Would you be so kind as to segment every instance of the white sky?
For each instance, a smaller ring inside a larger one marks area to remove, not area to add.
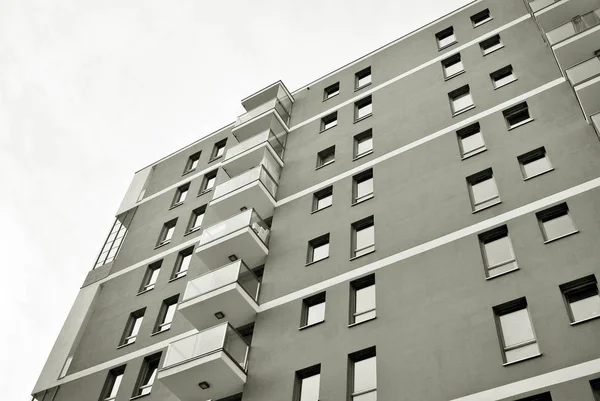
[[[3,256],[0,304],[3,308],[0,343],[4,348],[0,365],[0,387],[4,401],[27,400],[86,274],[91,268],[134,172],[162,157],[235,120],[242,98],[281,78],[291,91],[465,4],[467,0],[333,0],[207,1],[39,0],[1,0],[0,5],[0,215],[2,223],[0,250]]]

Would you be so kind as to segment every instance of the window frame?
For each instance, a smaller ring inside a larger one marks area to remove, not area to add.
[[[498,186],[495,180],[492,168],[491,167],[466,177],[472,212],[475,213],[489,208],[501,203],[502,202]],[[492,180],[495,187],[497,195],[480,201],[476,201],[473,189],[473,187],[488,180]]]
[[[495,90],[502,88],[518,80],[518,78],[511,64],[508,65],[497,70],[489,74],[493,86]],[[505,78],[511,76],[512,76],[512,80],[505,82],[501,84],[498,84],[498,81]]]
[[[458,141],[459,151],[461,156],[461,160],[464,160],[474,156],[487,150],[487,148],[479,122],[474,123],[469,125],[456,131]],[[465,152],[462,140],[475,135],[480,135],[483,143],[483,147],[476,148],[468,152]]]
[[[544,146],[543,146],[516,157],[517,158],[524,181],[526,181],[539,176],[547,173],[554,170],[546,151]],[[547,163],[548,168],[544,170],[534,174],[528,176],[525,167],[528,164],[542,159],[545,159]]]
[[[168,221],[164,223],[161,229],[157,243],[155,247],[156,248],[166,245],[170,243],[174,235],[177,223],[177,218]],[[170,232],[170,237],[169,235]]]
[[[352,260],[369,254],[375,252],[375,234],[374,215],[371,215],[362,219],[351,224],[351,251],[350,260]],[[358,243],[358,232],[362,230],[370,228],[373,227],[373,243],[369,245],[364,246],[360,249],[357,249]],[[365,251],[364,253],[358,253]]]
[[[115,368],[110,369],[105,380],[99,400],[100,401],[112,401],[116,400],[120,386],[122,382],[125,371],[126,365],[123,365]],[[116,393],[113,397],[110,396],[114,389],[116,383],[118,383]]]
[[[159,311],[152,335],[155,335],[170,330],[175,317],[176,312],[180,294],[176,294],[166,299],[161,303],[161,307]],[[167,316],[168,318],[169,308],[175,307],[173,315],[170,321],[166,321]]]
[[[152,388],[156,380],[160,366],[161,353],[157,353],[144,358],[134,389],[131,399],[132,398],[140,397],[146,395],[151,394]],[[141,384],[146,381],[150,381],[151,383]],[[149,391],[145,393],[144,392],[147,388]]]
[[[197,166],[198,166],[202,151],[198,151],[189,156],[186,162],[182,175],[185,175],[191,172],[196,170]]]
[[[453,117],[459,115],[475,108],[476,107],[473,96],[471,93],[469,85],[464,85],[448,93],[448,100],[449,98],[451,112]],[[455,103],[459,98],[469,96],[471,100],[471,104],[460,109],[456,110],[455,107]]]
[[[340,94],[340,83],[339,81],[337,82],[332,84],[324,88],[324,94],[323,101],[329,100],[330,99]]]
[[[526,297],[522,297],[493,307],[493,312],[503,358],[503,365],[506,366],[543,355],[539,349],[539,343],[534,327]],[[508,315],[522,310],[526,310],[529,321],[529,324],[531,329],[532,339],[508,346],[506,345],[505,336],[501,323],[501,316]],[[508,361],[506,354],[509,351],[527,346],[533,344],[538,344],[538,353],[522,358],[510,361]]]
[[[211,152],[211,156],[209,160],[209,163],[221,158],[224,157],[226,149],[227,139],[228,138],[224,138],[224,139],[217,141],[213,146],[213,148]]]
[[[316,170],[320,169],[331,164],[335,162],[335,145],[332,145],[322,150],[317,153],[317,161],[315,169]],[[332,159],[328,161],[323,161],[329,156],[333,157],[332,158]]]
[[[497,51],[501,50],[504,46],[504,45],[499,34],[496,34],[480,42],[479,43],[480,48],[484,57]],[[488,50],[495,46],[496,41],[499,46],[491,50]]]
[[[372,75],[371,66],[369,66],[355,73],[355,84],[354,86],[356,91],[360,90],[372,84]],[[370,77],[369,82],[359,85],[360,80],[367,77]]]
[[[333,205],[333,186],[331,185],[327,187],[313,193],[312,212],[310,213],[315,213],[330,207]],[[331,202],[329,205],[319,208],[318,205],[320,200],[327,198],[327,197],[331,197]]]
[[[349,318],[348,328],[376,319],[377,315],[377,298],[376,296],[377,292],[376,287],[375,274],[370,274],[350,282]],[[375,307],[357,313],[357,293],[361,290],[371,287],[374,287],[375,293]],[[357,318],[363,315],[367,315],[369,314],[373,314],[373,316],[357,321]]]
[[[355,123],[366,119],[372,116],[373,114],[373,104],[372,95],[369,95],[365,97],[354,102],[354,121]],[[359,111],[363,108],[368,106],[370,105],[371,107],[371,111],[367,114],[360,117],[359,116]]]
[[[185,200],[186,200],[189,193],[190,186],[190,182],[187,183],[180,186],[175,190],[175,194],[170,209],[174,208],[183,204],[184,204]],[[183,201],[181,198],[183,195]]]
[[[348,355],[348,400],[353,401],[355,397],[374,392],[377,393],[377,362],[376,347],[374,346],[352,353]],[[368,388],[355,391],[356,377],[356,371],[355,367],[357,363],[367,360],[375,357],[375,387]]]
[[[338,124],[338,114],[336,110],[335,112],[331,113],[326,116],[322,117],[320,121],[320,132],[318,133],[322,133],[331,129],[335,128]],[[331,123],[335,123],[334,125],[327,127],[328,124],[333,124]]]
[[[206,212],[207,204],[206,204],[192,210],[186,231],[186,235],[194,232],[202,228],[202,223]],[[202,221],[199,226],[195,226],[199,215],[203,216],[202,217]]]
[[[374,173],[372,167],[357,174],[352,177],[352,200],[351,204],[354,205],[358,204],[373,198],[374,196]],[[358,188],[359,184],[370,179],[372,180],[372,192],[364,195],[358,198]]]
[[[373,153],[374,149],[374,143],[372,130],[371,128],[356,134],[353,138],[353,161],[361,158]],[[368,150],[361,153],[358,153],[359,142],[369,139],[371,140],[371,148]]]
[[[491,15],[489,8],[487,8],[471,16],[470,19],[472,23],[474,29],[484,24],[493,20],[493,18]],[[477,18],[481,16],[486,16],[487,14],[487,17],[477,22],[476,21]]]
[[[139,334],[140,329],[143,324],[146,309],[145,307],[129,313],[127,321],[117,349],[135,343]],[[134,331],[138,318],[140,322],[138,330],[134,335]],[[133,341],[128,341],[131,339]]]
[[[509,131],[516,128],[535,120],[531,117],[531,113],[529,111],[528,103],[524,101],[509,108],[502,111],[505,120]],[[519,116],[525,112],[528,117],[511,125],[510,119],[515,118],[513,117]]]
[[[302,309],[300,325],[299,330],[314,326],[325,322],[326,304],[326,292],[322,292],[304,299],[302,302]],[[322,320],[316,321],[309,324],[310,308],[311,308],[322,304],[324,305],[323,316]]]
[[[306,265],[309,265],[328,259],[330,255],[330,248],[329,250],[330,242],[330,233],[326,233],[317,237],[312,239],[313,240],[308,241],[307,258]],[[316,260],[314,258],[314,250],[324,245],[328,245],[327,256],[321,258]]]
[[[213,189],[216,185],[216,183],[218,172],[218,168],[216,169],[211,171],[204,174],[201,185],[198,195],[199,196],[203,195],[213,190]],[[212,185],[209,189],[208,184],[213,178],[215,180],[214,181]]]
[[[460,51],[454,54],[441,61],[440,63],[442,66],[442,70],[445,81],[447,81],[453,78],[466,72]],[[462,64],[462,70],[449,75],[447,73],[447,68],[458,63]],[[459,60],[454,63],[457,59]]]
[[[144,293],[154,289],[158,280],[160,273],[160,268],[161,270],[163,259],[152,263],[150,263],[147,267],[142,280],[138,294]],[[151,281],[153,276],[154,276],[154,272],[158,272],[156,275],[156,279],[153,284]]]
[[[320,393],[320,384],[321,364],[317,364],[312,366],[305,368],[295,372],[294,388],[293,393],[293,401],[302,401],[302,388],[304,380],[319,375],[319,388],[318,393]]]
[[[577,301],[571,301],[571,297],[582,296],[581,292],[590,291],[595,294],[590,296],[581,298],[576,300],[583,300],[581,299],[591,298],[595,296],[599,297],[599,291],[595,274],[590,274],[590,275],[559,285],[559,288],[563,297],[566,309],[571,325],[575,325],[599,318],[600,318],[600,313],[582,318],[583,319],[576,319],[570,304]]]
[[[173,281],[186,276],[192,261],[194,247],[193,246],[182,250],[178,253],[172,273],[169,281]],[[190,262],[185,270],[180,270],[186,257],[190,256]]]
[[[457,43],[458,43],[456,35],[453,26],[444,29],[440,31],[435,34],[436,42],[438,49],[438,51],[441,51],[450,47]],[[453,41],[444,45],[441,45],[441,41],[450,36],[451,36],[455,37]]]
[[[573,219],[570,214],[568,206],[566,202],[561,203],[546,209],[536,212],[536,216],[542,235],[545,244],[561,239],[579,232],[575,224]],[[553,238],[549,238],[544,225],[545,222],[550,221],[565,215],[569,217],[573,230],[562,234],[558,236]]]
[[[490,280],[497,277],[510,273],[519,269],[517,260],[507,226],[503,225],[479,234],[478,237],[483,261],[486,280]],[[508,241],[509,251],[512,256],[512,258],[507,259],[494,265],[490,265],[487,249],[485,245],[502,239],[506,237]],[[490,274],[492,270],[500,268],[509,264],[514,267],[511,269],[502,271],[496,274]]]

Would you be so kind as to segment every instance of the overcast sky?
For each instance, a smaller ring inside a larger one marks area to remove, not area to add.
[[[5,347],[0,368],[0,386],[4,401],[27,400],[86,274],[92,266],[134,172],[164,156],[235,120],[240,108],[240,100],[280,78],[291,91],[469,2],[464,0],[304,0],[238,1],[8,0],[0,0],[0,200],[2,271],[0,302],[3,308],[0,344]]]

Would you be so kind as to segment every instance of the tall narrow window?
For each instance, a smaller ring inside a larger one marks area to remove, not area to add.
[[[461,59],[461,53],[457,53],[440,62],[442,63],[443,70],[445,79],[447,80],[456,76],[464,72],[464,67],[463,63]]]
[[[473,29],[483,24],[492,20],[489,9],[485,9],[477,13],[470,17],[471,20],[473,25]]]
[[[317,163],[316,167],[317,169],[323,167],[332,163],[335,161],[335,146],[330,147],[319,152],[318,151],[317,158]]]
[[[371,84],[372,80],[371,79],[371,67],[368,67],[360,71],[355,74],[355,89],[357,90],[367,86]]]
[[[446,48],[458,42],[457,41],[454,31],[453,27],[449,27],[439,32],[435,35],[437,40],[438,49],[441,50]]]
[[[503,225],[487,232],[479,234],[479,239],[485,266],[486,277],[490,278],[510,272],[518,269],[516,258],[508,232],[507,226]]]
[[[369,169],[354,176],[353,179],[353,190],[352,203],[358,203],[364,201],[373,197],[374,190],[373,177],[373,170]]]
[[[178,294],[163,301],[154,330],[154,333],[159,333],[170,329],[177,307],[178,299],[180,294]]]
[[[514,72],[512,65],[507,66],[502,68],[490,74],[490,77],[492,81],[494,88],[497,89],[504,86],[517,80],[517,76]]]
[[[354,159],[356,159],[369,154],[373,152],[373,141],[372,130],[370,129],[354,136]]]
[[[353,401],[377,401],[377,379],[376,356],[376,351],[375,346],[367,349],[353,353],[349,355],[349,373],[350,381],[349,385],[350,399]]]
[[[160,271],[162,263],[162,259],[149,265],[146,270],[139,292],[140,293],[151,290],[155,287]]]
[[[326,258],[329,256],[329,234],[326,234],[309,241],[308,245],[307,264],[313,263]]]
[[[116,218],[114,223],[93,268],[97,268],[111,262],[115,259],[120,247],[123,242],[127,232],[127,230],[133,218],[135,208],[120,215]]]
[[[479,43],[482,52],[484,56],[487,55],[504,47],[502,43],[499,35],[495,35]]]
[[[201,154],[201,152],[197,152],[189,156],[183,174],[186,174],[190,172],[195,170],[197,168]]]
[[[500,341],[502,345],[503,353],[504,363],[508,364],[540,355],[540,352],[527,306],[527,302],[525,297],[493,307],[494,314],[495,314]]]
[[[157,244],[157,246],[168,244],[171,240],[174,233],[177,221],[177,219],[172,220],[165,223],[164,224],[161,230]]]
[[[315,295],[303,300],[302,314],[301,319],[301,328],[313,325],[324,321],[325,313],[325,308],[326,296],[325,292]]]
[[[178,255],[173,272],[172,276],[172,280],[182,277],[186,275],[190,265],[193,253],[193,246],[180,252]]]
[[[70,355],[66,360],[60,373],[58,378],[60,379],[66,376],[68,372],[70,365],[71,364],[73,359],[73,355]]]
[[[312,210],[314,212],[321,210],[328,207],[332,205],[333,191],[333,186],[328,187],[323,189],[319,191],[314,193],[313,197],[313,201]]]
[[[478,211],[500,203],[501,201],[496,183],[493,176],[493,172],[491,168],[489,168],[478,173],[472,175],[466,178],[468,186],[473,212]]]
[[[475,123],[457,131],[457,135],[458,139],[459,147],[461,154],[463,160],[482,152],[486,150],[486,146],[481,131],[479,123]]]
[[[142,324],[145,311],[145,308],[144,308],[131,313],[128,318],[122,339],[120,343],[120,346],[131,344],[135,342],[140,329]]]
[[[329,129],[334,127],[337,126],[337,111],[326,116],[321,119],[321,126],[320,131],[322,132]]]
[[[324,99],[322,100],[326,100],[331,98],[339,94],[340,88],[339,82],[337,82],[329,86],[324,89]]]
[[[113,401],[117,398],[118,391],[122,381],[125,369],[125,365],[117,368],[110,370],[108,374],[101,394],[100,401]]]
[[[372,274],[356,280],[350,283],[351,294],[350,305],[351,303],[350,325],[359,323],[373,319],[376,317],[376,301],[375,276]]]
[[[569,317],[572,323],[578,323],[595,318],[600,317],[600,298],[596,278],[594,274],[563,284],[559,286],[567,306]]]
[[[471,109],[475,107],[473,99],[470,93],[470,89],[468,85],[466,85],[453,91],[448,94],[450,102],[452,114],[456,115]]]
[[[523,102],[503,111],[503,114],[506,121],[509,129],[513,129],[526,123],[532,121],[528,108],[527,102]]]
[[[536,213],[536,216],[540,225],[545,242],[550,242],[578,232],[569,214],[569,210],[566,202],[552,207]]]
[[[367,97],[362,99],[356,102],[355,103],[355,121],[359,121],[372,115],[372,96]]]
[[[600,401],[600,378],[598,379],[597,379],[590,381],[590,386],[591,386],[594,397],[594,401]]]
[[[296,372],[296,378],[294,396],[294,401],[319,401],[320,374],[321,368],[320,364],[319,364]]]
[[[373,215],[352,224],[352,247],[351,258],[359,257],[374,251],[375,249],[375,243],[374,220]]]
[[[132,397],[134,397],[149,394],[151,393],[152,387],[157,375],[161,354],[161,353],[149,356],[144,359],[140,373]]]
[[[205,174],[202,182],[200,190],[199,195],[201,195],[210,191],[211,191],[215,184],[218,170],[214,170]]]
[[[222,157],[225,151],[225,150],[227,139],[222,139],[224,140],[219,141],[214,145],[210,160],[211,161],[215,160]]]
[[[205,213],[206,208],[206,204],[202,206],[193,210],[191,214],[190,220],[188,224],[187,233],[189,233],[197,230],[201,227]]]
[[[187,196],[190,184],[188,183],[183,185],[176,189],[175,195],[171,207],[179,206],[179,205],[183,204]]]
[[[517,157],[524,179],[526,180],[540,175],[553,170],[553,168],[547,155],[544,147],[541,147]]]

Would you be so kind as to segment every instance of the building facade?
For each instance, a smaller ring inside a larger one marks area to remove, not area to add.
[[[600,400],[600,306],[597,279],[600,275],[600,0],[483,0],[474,2],[291,93],[280,81],[242,100],[246,112],[229,125],[137,172],[117,213],[115,223],[76,300],[32,393],[37,401],[123,401],[140,398],[150,401],[359,401]]]

